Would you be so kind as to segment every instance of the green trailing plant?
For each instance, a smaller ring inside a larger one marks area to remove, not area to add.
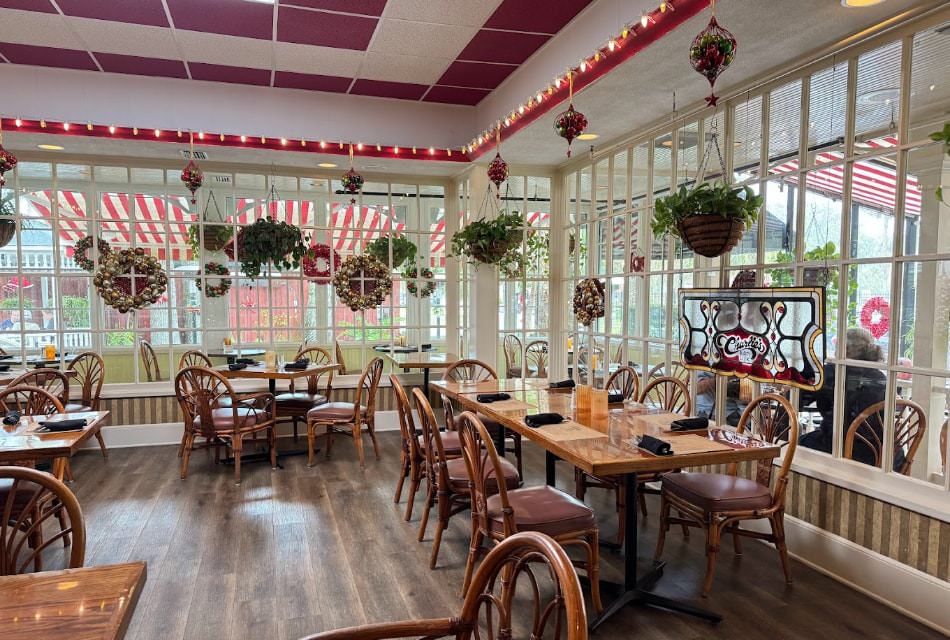
[[[367,253],[392,269],[397,269],[405,263],[414,261],[417,254],[417,246],[403,235],[380,236],[368,244],[365,249]],[[390,266],[390,243],[392,247],[392,263]]]
[[[942,130],[930,134],[930,139],[936,142],[942,143],[946,154],[950,157],[950,122],[944,124],[944,126]],[[943,185],[938,185],[936,192],[936,197],[938,201],[946,204],[943,197]]]
[[[839,295],[839,268],[835,266],[829,266],[825,287],[826,311],[826,327],[836,330],[837,326]],[[841,256],[834,242],[829,241],[824,245],[819,246],[803,253],[803,262],[834,262],[840,260]],[[771,287],[790,287],[795,285],[794,269],[788,268],[777,268],[770,271]],[[848,299],[847,304],[849,317],[855,315],[857,307],[856,296],[858,288],[858,284],[855,278],[848,278]],[[780,251],[776,254],[775,263],[794,263],[794,254],[786,251]]]
[[[233,228],[229,225],[225,225],[205,223],[202,225],[193,225],[189,227],[188,234],[188,242],[195,256],[200,256],[200,242],[199,238],[203,235],[204,238],[205,248],[211,251],[217,251],[227,245],[233,237]]]
[[[503,276],[510,279],[521,278],[525,276],[533,266],[543,274],[548,270],[550,260],[549,239],[548,234],[544,234],[529,228],[525,233],[523,246],[508,252],[504,259],[498,263],[499,269]]]
[[[16,210],[14,201],[15,195],[15,191],[11,190],[3,190],[2,200],[0,198],[0,247],[5,246],[13,240],[16,232],[16,223],[14,218]]]
[[[238,236],[238,249],[242,272],[249,278],[259,277],[264,269],[270,265],[283,270],[298,268],[307,248],[300,229],[283,221],[279,222],[269,217],[257,220],[251,225],[243,229]]]
[[[451,241],[453,257],[459,259],[466,258],[476,263],[503,265],[519,258],[510,254],[518,252],[524,235],[525,219],[519,212],[502,212],[493,220],[478,219],[454,234]]]
[[[654,215],[651,225],[655,237],[661,237],[668,234],[680,238],[679,224],[688,218],[699,215],[717,215],[727,220],[739,220],[748,228],[755,223],[764,199],[754,193],[749,186],[733,188],[718,180],[715,184],[703,183],[691,189],[684,186],[667,196],[656,201]]]

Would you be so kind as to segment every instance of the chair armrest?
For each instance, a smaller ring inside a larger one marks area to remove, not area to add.
[[[436,638],[449,635],[455,635],[461,630],[462,624],[458,618],[442,618],[438,619],[416,620],[372,624],[323,632],[301,638],[301,640],[381,640],[401,638]]]
[[[269,413],[273,413],[275,402],[275,396],[269,392],[258,392],[256,393],[236,394],[234,401],[251,408]]]

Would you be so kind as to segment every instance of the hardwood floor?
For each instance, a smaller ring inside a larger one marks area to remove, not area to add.
[[[187,481],[179,480],[176,446],[111,450],[108,463],[92,450],[73,458],[74,488],[83,507],[88,530],[86,565],[147,560],[148,579],[127,637],[137,639],[187,639],[296,638],[312,632],[378,621],[456,615],[468,543],[469,519],[456,516],[444,537],[437,570],[427,569],[433,523],[425,543],[416,542],[421,496],[411,523],[402,521],[403,506],[392,502],[398,458],[398,433],[388,432],[379,434],[383,457],[379,462],[368,455],[366,473],[360,472],[352,444],[340,438],[329,461],[320,452],[317,466],[308,470],[305,457],[284,458],[284,470],[272,471],[266,463],[245,464],[242,485],[234,486],[232,468],[214,465],[210,455],[195,452]],[[715,638],[832,640],[837,638],[902,639],[939,637],[936,633],[802,565],[793,564],[794,586],[785,586],[775,549],[748,540],[741,558],[734,557],[728,540],[722,549],[712,595],[701,604],[724,614],[724,621],[716,626],[657,610],[628,609],[608,623],[595,637],[685,640]],[[695,533],[688,541],[673,529],[666,544],[667,570],[656,591],[698,601],[703,565],[702,538]],[[588,500],[599,511],[604,537],[615,534],[616,518],[606,492],[591,490]],[[656,539],[657,503],[650,495],[651,514],[641,529],[642,567],[647,565]],[[544,483],[543,452],[526,442],[525,474],[528,484]],[[604,579],[619,580],[622,557],[607,550],[601,555]],[[558,485],[565,489],[574,487],[570,467],[560,464]]]

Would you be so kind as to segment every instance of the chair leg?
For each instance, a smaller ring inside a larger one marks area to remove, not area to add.
[[[579,501],[584,501],[586,494],[586,477],[583,471],[577,468],[574,469],[575,495]]]
[[[648,511],[645,492],[639,490],[638,495],[638,501],[641,514],[644,518],[648,517]]]
[[[270,458],[273,471],[278,468],[277,453],[277,443],[276,424],[272,424],[268,430],[268,436],[270,452]]]
[[[183,431],[181,441],[178,452],[178,457],[182,459],[184,451],[188,433],[187,431]]]
[[[658,530],[657,544],[654,556],[654,562],[660,561],[664,547],[666,534],[669,529],[669,519],[671,507],[665,496],[661,494],[660,513],[660,520]]]
[[[330,457],[333,439],[333,428],[331,424],[327,424],[326,429],[326,457],[329,458]]]
[[[775,543],[779,553],[787,585],[792,583],[789,560],[784,528],[784,511],[778,511],[770,517]]]
[[[379,460],[380,458],[379,448],[375,432],[375,420],[374,418],[366,423],[373,447],[376,459]]]
[[[241,435],[236,435],[232,440],[231,446],[232,448],[232,453],[234,460],[235,480],[235,484],[241,484],[241,464],[242,446],[243,444]]]
[[[420,484],[420,472],[411,470],[410,473],[410,481],[409,494],[407,498],[407,503],[404,520],[408,522],[411,519],[414,505],[414,500]]]
[[[742,552],[741,537],[738,532],[739,528],[737,523],[733,523],[729,528],[733,542],[734,551],[735,555],[741,556],[744,553]]]
[[[67,523],[65,509],[61,504],[57,509],[57,518],[59,522],[61,532],[67,530]],[[70,537],[68,533],[65,533],[62,539],[64,548],[69,547],[70,543]]]
[[[442,535],[447,526],[449,518],[450,502],[449,497],[445,492],[440,492],[437,499],[437,527],[433,541],[433,544],[430,556],[429,569],[435,569],[437,562],[441,544]]]
[[[409,461],[406,451],[403,448],[400,453],[400,470],[394,496],[394,503],[397,504],[400,502],[405,479],[411,472]]]
[[[519,480],[523,480],[522,446],[522,439],[519,433],[514,440],[514,452],[516,459],[516,466]]]
[[[484,536],[473,517],[472,530],[472,535],[470,541],[470,549],[466,564],[461,595],[464,599],[466,595],[471,582],[474,569],[475,561],[481,547]]]
[[[588,556],[587,575],[591,585],[591,595],[595,611],[598,614],[602,613],[603,607],[600,591],[599,568],[599,532],[596,530],[588,536],[589,551]]]
[[[108,453],[106,445],[104,441],[104,437],[102,435],[101,430],[95,434],[95,436],[98,442],[104,459],[108,461]]]
[[[424,539],[430,512],[434,501],[433,488],[430,483],[425,498],[423,515],[420,521],[420,525],[417,537],[417,541],[422,542]]]
[[[365,456],[363,446],[361,425],[357,423],[352,426],[352,433],[361,469],[365,469]]]
[[[714,517],[710,516],[705,524],[706,526],[706,572],[701,593],[702,597],[707,597],[711,589],[714,577],[716,561],[720,545],[722,529]]]
[[[313,467],[315,432],[316,424],[308,419],[307,426],[308,456],[308,460],[307,467]]]
[[[180,476],[182,480],[186,479],[189,462],[194,439],[194,435],[190,433],[187,433],[185,439],[181,467]]]

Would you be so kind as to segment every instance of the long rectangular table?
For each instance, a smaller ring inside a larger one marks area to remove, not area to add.
[[[53,473],[60,480],[64,479],[67,458],[72,456],[92,437],[101,438],[101,429],[106,423],[110,415],[109,410],[77,413],[57,414],[46,416],[22,416],[17,425],[0,425],[0,464],[9,463],[22,460],[53,460]],[[81,430],[64,432],[46,432],[38,431],[40,421],[57,421],[83,418],[87,419],[87,426]]]
[[[523,388],[518,391],[509,379],[476,383],[433,382],[435,389],[464,408],[492,418],[500,424],[498,438],[503,444],[506,429],[512,429],[546,451],[546,483],[553,486],[555,482],[555,463],[559,458],[588,473],[601,476],[618,475],[623,477],[627,494],[626,533],[624,540],[624,582],[617,597],[601,614],[589,623],[593,631],[628,604],[645,605],[687,614],[715,622],[722,620],[720,615],[685,602],[658,595],[650,591],[662,575],[664,563],[655,563],[644,577],[638,576],[637,493],[637,477],[639,473],[664,471],[669,469],[776,458],[782,448],[753,439],[736,437],[729,431],[714,429],[700,432],[709,440],[710,451],[702,451],[702,443],[697,441],[697,433],[673,433],[664,431],[663,422],[656,416],[639,416],[621,409],[611,410],[609,420],[603,431],[573,421],[572,394],[540,388]],[[638,449],[631,439],[645,433],[670,441],[674,451],[687,451],[669,456],[656,456]],[[568,424],[534,428],[528,427],[523,420],[526,414],[554,411],[571,420]],[[476,394],[505,390],[520,407],[513,407],[513,403],[479,403]],[[504,451],[504,446],[498,446],[499,453]],[[669,422],[676,417],[670,413]]]

